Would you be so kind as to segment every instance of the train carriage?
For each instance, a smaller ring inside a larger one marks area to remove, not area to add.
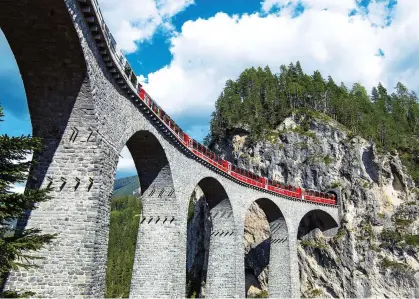
[[[181,143],[195,155],[214,167],[224,172],[239,181],[251,186],[263,189],[285,196],[298,199],[326,205],[336,205],[336,196],[333,194],[328,194],[321,192],[310,190],[303,190],[302,188],[284,184],[255,174],[252,172],[238,167],[223,159],[195,140],[182,131],[178,125],[155,103],[143,88],[138,82],[137,93],[140,98],[156,117],[160,119],[167,129],[171,131]]]

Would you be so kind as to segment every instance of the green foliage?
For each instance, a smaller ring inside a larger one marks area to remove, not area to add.
[[[268,292],[266,290],[262,290],[262,291],[255,295],[253,298],[268,298],[269,296],[268,297]]]
[[[404,272],[408,270],[410,270],[410,266],[404,263],[395,261],[392,261],[386,258],[384,258],[381,262],[381,267],[388,269],[388,268],[392,270],[396,270]]]
[[[106,298],[112,298],[120,297],[127,298],[129,294],[134,258],[135,247],[137,239],[137,235],[142,206],[140,199],[133,196],[125,196],[123,197],[113,198],[111,202],[111,208],[110,225],[108,249],[108,258],[106,272]]]
[[[337,188],[341,186],[341,183],[337,181],[333,182],[332,182],[330,187],[333,189]]]
[[[324,163],[327,165],[331,164],[333,161],[333,159],[331,157],[327,156],[325,156],[324,159]]]
[[[302,240],[301,239],[300,244],[302,247],[306,247],[318,249],[324,249],[326,248],[325,244],[318,240]]]
[[[398,218],[394,218],[396,219],[394,221],[396,225],[401,227],[405,228],[409,226],[413,223],[413,220]]]
[[[417,137],[419,133],[419,105],[417,95],[400,83],[396,84],[395,92],[390,95],[380,82],[372,91],[371,96],[361,84],[355,83],[350,90],[343,84],[337,86],[332,77],[324,78],[320,72],[315,71],[311,76],[303,73],[301,66],[298,62],[289,66],[281,65],[279,74],[273,74],[269,67],[245,69],[236,81],[228,80],[223,91],[216,102],[215,110],[212,116],[210,133],[206,138],[206,144],[211,144],[227,136],[229,132],[237,128],[249,130],[248,142],[266,139],[271,140],[273,136],[269,132],[273,130],[288,116],[292,113],[302,117],[303,127],[298,127],[292,131],[311,138],[316,138],[315,134],[310,131],[309,121],[315,119],[336,124],[338,128],[347,131],[349,138],[359,135],[369,140],[375,141],[380,150],[390,151],[396,149],[402,154],[402,161],[416,182],[419,183],[419,141]],[[333,163],[328,158],[325,163]]]
[[[406,244],[419,248],[419,235],[406,234],[404,237]]]
[[[346,231],[344,227],[340,226],[342,227],[339,227],[338,231],[334,237],[335,242],[336,241],[340,239],[346,235]]]
[[[36,162],[25,162],[27,155],[33,152],[36,154],[43,149],[40,140],[29,136],[11,137],[2,134],[0,137],[0,282],[1,284],[7,275],[8,271],[22,267],[27,268],[36,267],[31,261],[39,258],[32,255],[31,252],[40,250],[44,245],[52,242],[56,235],[52,234],[41,234],[41,229],[19,227],[12,231],[9,224],[18,219],[22,219],[27,211],[36,209],[36,204],[49,200],[50,198],[48,194],[52,189],[33,189],[27,188],[23,194],[19,194],[11,192],[11,186],[18,183],[25,183],[27,176],[28,169]],[[31,292],[18,293],[14,292],[0,292],[0,297],[9,297],[24,296],[34,294]],[[0,122],[3,115],[1,107],[0,108]]]
[[[192,198],[189,200],[188,211],[188,215],[187,220],[188,222],[193,218],[194,214],[195,204]]]
[[[323,291],[319,289],[312,289],[310,292],[310,298],[315,298],[319,297],[323,295]]]
[[[310,132],[308,128],[306,127],[297,126],[293,129],[290,130],[300,135],[305,136],[310,138],[315,139],[317,138],[315,133],[314,132]]]
[[[384,229],[381,233],[380,237],[384,244],[383,245],[391,246],[395,246],[403,240],[403,238],[402,234],[398,231],[386,229]]]
[[[414,246],[419,248],[419,235],[410,234],[405,232],[401,229],[394,230],[384,229],[381,234],[380,237],[383,242],[382,245],[388,247],[394,247],[398,246],[402,247],[406,245]]]
[[[135,190],[139,188],[139,181],[138,176],[131,176],[129,177],[123,178],[115,180],[114,186],[113,197],[118,197],[132,195]]]

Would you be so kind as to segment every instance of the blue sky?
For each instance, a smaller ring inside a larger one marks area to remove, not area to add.
[[[317,69],[325,76],[330,75],[349,86],[356,82],[360,82],[369,88],[381,81],[390,91],[397,81],[402,81],[411,89],[419,91],[419,37],[416,32],[419,27],[419,1],[413,0],[244,0],[98,0],[105,19],[119,45],[125,53],[135,72],[143,82],[150,95],[195,139],[201,140],[208,133],[210,116],[215,102],[227,79],[234,79],[247,67],[269,65],[275,73],[280,65],[299,60],[305,71],[312,72]],[[0,127],[0,134],[5,133],[10,135],[31,134],[31,128],[24,88],[16,63],[4,35],[0,32],[0,97],[6,114],[5,121]],[[129,154],[125,148],[118,169],[118,177],[136,173]]]

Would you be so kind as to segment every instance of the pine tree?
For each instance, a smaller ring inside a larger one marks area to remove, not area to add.
[[[47,234],[41,234],[40,229],[18,227],[13,230],[10,224],[18,219],[22,219],[27,211],[35,209],[35,204],[45,201],[49,199],[48,193],[51,189],[42,189],[38,190],[26,189],[23,194],[15,193],[11,191],[12,185],[25,182],[29,168],[33,163],[30,161],[25,161],[27,156],[31,153],[42,149],[40,140],[29,136],[11,137],[7,135],[1,135],[0,138],[0,275],[1,285],[3,286],[8,272],[12,269],[16,269],[20,267],[27,268],[35,266],[30,262],[36,258],[29,253],[32,251],[40,250],[43,245],[51,242],[55,237],[55,235]],[[14,297],[20,295],[15,292],[4,291],[0,288],[0,297]],[[0,122],[2,121],[3,113],[0,105]],[[33,294],[32,292],[27,292],[22,295],[28,295]]]

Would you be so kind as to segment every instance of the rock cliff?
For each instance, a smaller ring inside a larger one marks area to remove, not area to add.
[[[307,111],[295,113],[289,117],[274,130],[267,133],[266,140],[250,144],[247,137],[249,133],[245,127],[235,130],[213,147],[222,156],[244,168],[251,170],[258,174],[286,183],[319,190],[341,189],[341,227],[336,235],[332,237],[324,236],[318,229],[301,238],[298,249],[301,283],[301,296],[306,297],[369,297],[373,296],[392,297],[419,297],[419,237],[417,228],[419,223],[419,191],[400,160],[397,152],[388,153],[380,151],[375,144],[361,138],[338,123],[323,114]],[[262,290],[266,290],[269,253],[269,228],[262,210],[255,203],[249,210],[246,220],[245,244],[246,258],[246,278],[249,289],[249,295],[255,295]],[[263,242],[267,245],[261,253],[249,255],[250,249]]]

